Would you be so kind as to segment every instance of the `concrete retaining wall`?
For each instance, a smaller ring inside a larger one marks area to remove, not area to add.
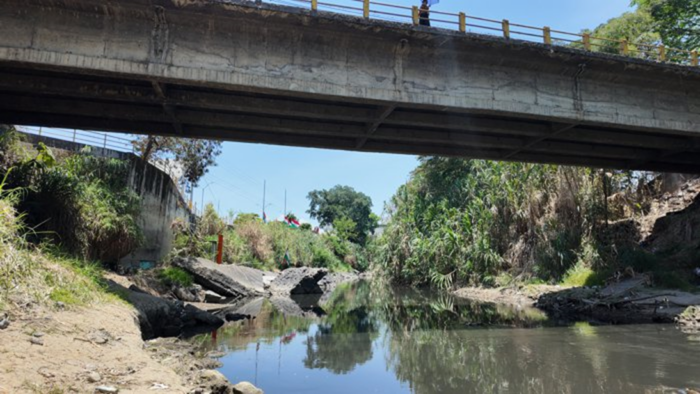
[[[190,210],[186,201],[170,176],[151,164],[142,162],[138,157],[133,154],[97,147],[91,147],[90,153],[96,156],[131,161],[131,169],[128,182],[132,189],[141,196],[142,207],[138,221],[145,237],[142,246],[123,258],[120,263],[125,266],[139,266],[143,262],[157,262],[164,258],[171,250],[174,239],[172,227],[173,221],[182,220],[187,223],[193,223],[194,216]],[[79,152],[86,145],[43,136],[25,134],[25,140],[31,144],[42,142],[54,150],[61,150],[71,152]]]

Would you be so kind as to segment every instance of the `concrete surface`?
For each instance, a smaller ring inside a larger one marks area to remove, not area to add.
[[[0,3],[0,122],[143,133],[168,134],[240,141],[365,151],[442,155],[492,159],[700,173],[700,69],[493,37],[386,22],[252,2],[191,0],[123,0],[115,3],[93,0],[5,0]]]

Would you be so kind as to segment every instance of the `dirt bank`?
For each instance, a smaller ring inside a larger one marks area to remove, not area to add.
[[[593,287],[566,288],[559,286],[539,285],[503,288],[463,288],[454,292],[455,296],[486,302],[509,304],[536,307],[546,312],[550,318],[566,321],[588,320],[601,323],[620,324],[687,322],[694,319],[682,319],[683,312],[689,307],[700,304],[700,295],[676,290],[657,289],[648,287],[649,277],[639,276],[624,281],[613,283],[603,288]]]
[[[172,338],[144,341],[137,312],[131,304],[121,301],[95,303],[89,307],[69,308],[58,304],[51,308],[33,303],[23,307],[14,307],[7,314],[0,312],[0,394],[29,393],[88,393],[103,392],[136,393],[235,393],[233,386],[224,376],[213,370],[221,365],[207,354],[198,354],[193,346],[187,342]],[[125,284],[129,284],[128,279],[111,274],[110,279],[120,279]]]
[[[93,393],[99,385],[118,388],[120,393],[144,393],[148,392],[187,393],[191,388],[174,370],[161,364],[145,350],[135,312],[125,304],[106,304],[87,309],[80,309],[69,311],[52,311],[45,309],[38,309],[22,314],[11,314],[11,323],[7,329],[0,331],[0,369],[2,376],[0,383],[0,393],[29,393],[68,392]]]

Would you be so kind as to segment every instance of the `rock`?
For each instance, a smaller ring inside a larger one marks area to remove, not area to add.
[[[95,388],[95,392],[100,393],[118,393],[119,391],[119,389],[115,387],[111,386],[99,386]]]
[[[56,308],[62,310],[64,310],[66,306],[64,302],[58,301],[55,304]]]
[[[221,318],[190,305],[186,305],[179,301],[172,301],[156,297],[149,294],[132,291],[125,288],[110,280],[109,285],[113,290],[118,291],[126,296],[128,302],[132,304],[137,311],[143,339],[150,339],[158,337],[168,337],[181,335],[185,328],[201,325],[210,326],[214,328],[221,326],[224,322]]]
[[[48,379],[53,378],[56,376],[56,373],[46,368],[42,367],[37,372],[44,377]]]
[[[200,381],[203,385],[205,390],[214,394],[231,394],[234,392],[231,384],[225,376],[219,372],[214,370],[205,370],[200,372]]]
[[[323,288],[318,284],[328,273],[327,269],[303,267],[304,268],[290,268],[284,271],[273,280],[270,285],[270,289],[272,293],[280,295],[315,294],[323,294]]]
[[[87,376],[87,381],[91,383],[96,383],[101,381],[102,379],[101,375],[98,373],[94,371],[92,372],[90,372]]]
[[[201,286],[197,285],[194,285],[189,287],[177,286],[173,286],[172,293],[180,300],[190,302],[203,302],[205,299],[205,293]]]
[[[243,320],[251,319],[252,317],[253,316],[243,314],[235,313],[226,313],[225,316],[225,320],[228,322],[233,322]]]
[[[226,302],[226,297],[223,296],[213,291],[209,290],[205,290],[204,293],[204,302],[209,303],[222,303]]]
[[[104,329],[99,329],[101,330],[96,330],[92,331],[88,334],[87,338],[90,342],[101,345],[108,343],[108,342],[114,338]]]
[[[8,328],[10,324],[10,321],[8,315],[5,313],[1,314],[0,315],[0,329],[2,329],[3,330]]]
[[[264,274],[263,272],[263,277],[262,282],[263,280],[263,285],[264,289],[268,289],[273,280],[275,279],[277,275],[271,273],[265,272]]]
[[[44,344],[44,342],[42,338],[32,337],[30,339],[30,343],[31,343],[35,345],[43,346]]]
[[[219,265],[209,260],[198,258],[176,258],[173,262],[174,265],[187,271],[193,276],[196,282],[205,288],[213,291],[219,294],[236,299],[240,299],[249,296],[257,296],[264,295],[263,272],[252,268],[235,265]]]
[[[237,384],[233,386],[233,393],[236,394],[264,394],[262,390],[256,387],[252,384],[244,381]]]
[[[42,332],[34,332],[32,335],[33,337],[38,338],[42,338],[45,334]]]

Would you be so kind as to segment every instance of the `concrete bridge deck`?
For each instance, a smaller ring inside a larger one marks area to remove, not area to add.
[[[696,173],[700,172],[700,69],[493,37],[248,2],[189,0],[5,0],[0,3],[0,123],[144,133],[362,151],[444,155],[490,159]]]

